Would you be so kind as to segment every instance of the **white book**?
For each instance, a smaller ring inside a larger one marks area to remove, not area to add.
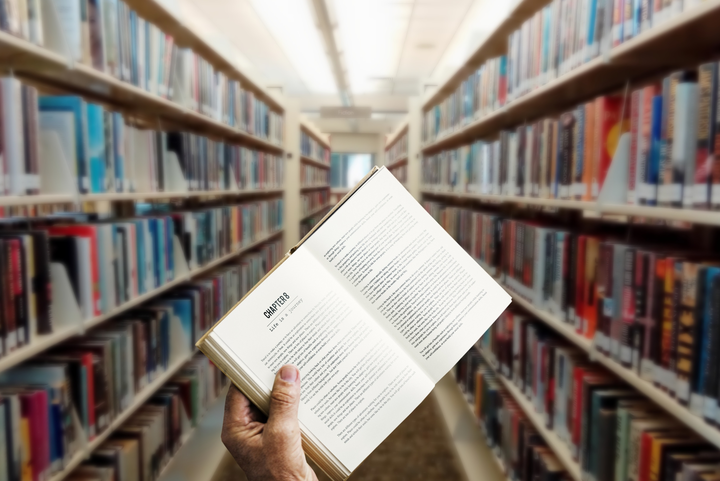
[[[425,211],[386,168],[376,168],[222,320],[197,343],[201,350],[233,380],[262,411],[267,412],[275,374],[283,364],[294,363],[300,368],[303,389],[299,418],[305,448],[315,462],[334,480],[343,480],[404,420],[509,305],[510,297]],[[341,390],[349,394],[350,403],[342,406],[330,399]],[[348,356],[328,365],[331,353],[341,350]],[[338,373],[326,383],[317,376],[321,370]],[[398,266],[398,257],[409,251],[414,254]],[[359,375],[343,389],[346,375]],[[397,272],[396,267],[402,269],[402,275],[386,275],[387,271]],[[378,241],[387,246],[379,249],[372,248]]]
[[[4,145],[4,161],[7,174],[2,190],[6,193],[12,195],[22,195],[26,194],[25,161],[25,150],[23,130],[22,86],[18,78],[4,77],[0,82],[2,89],[2,113],[4,121],[2,122]]]

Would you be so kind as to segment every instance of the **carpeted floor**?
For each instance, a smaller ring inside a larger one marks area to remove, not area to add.
[[[432,481],[436,480],[451,481],[463,481],[464,477],[434,397],[431,395],[380,445],[350,477],[349,481]],[[236,481],[247,479],[228,454],[212,481]],[[329,481],[323,473],[318,472],[319,481]]]

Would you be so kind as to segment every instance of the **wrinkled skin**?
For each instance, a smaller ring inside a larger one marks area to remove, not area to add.
[[[294,366],[286,365],[279,370],[276,376],[272,392],[268,419],[233,385],[227,394],[221,440],[246,475],[249,481],[317,481],[317,477],[307,462],[302,448],[298,417],[301,387],[299,370]]]

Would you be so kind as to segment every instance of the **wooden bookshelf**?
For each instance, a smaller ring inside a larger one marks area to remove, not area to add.
[[[107,429],[90,441],[72,457],[63,470],[50,477],[50,481],[61,481],[71,474],[74,469],[76,468],[91,455],[93,451],[99,447],[140,408],[144,405],[147,400],[159,389],[169,381],[177,372],[181,370],[186,363],[191,360],[196,351],[194,349],[189,355],[175,361],[172,365],[168,366],[167,370],[151,383],[136,394],[132,404],[115,418]]]
[[[85,64],[75,63],[60,55],[4,32],[0,32],[0,59],[5,69],[22,78],[41,83],[40,87],[48,87],[78,94],[95,101],[114,107],[127,114],[143,117],[151,123],[164,127],[188,129],[194,132],[221,138],[253,147],[274,152],[283,152],[283,147],[230,126],[125,82]],[[156,2],[148,0],[148,4]]]
[[[47,335],[37,337],[35,341],[8,354],[0,359],[0,372],[4,371],[25,361],[73,337],[81,335],[87,330],[97,326],[112,318],[128,311],[184,283],[209,272],[218,266],[236,257],[248,252],[281,235],[284,230],[280,230],[235,251],[215,260],[202,267],[193,270],[167,283],[116,307],[107,313],[84,321],[80,321],[75,325],[67,326]]]
[[[280,112],[284,111],[283,105],[276,97],[260,86],[260,83],[241,70],[221,53],[216,50],[205,37],[198,35],[190,26],[183,24],[177,14],[169,9],[166,5],[171,4],[180,8],[179,2],[170,2],[159,0],[126,0],[127,4],[141,16],[153,23],[172,36],[179,45],[190,48],[208,61],[217,69],[241,81],[244,87],[251,87],[257,97],[266,102],[271,109]]]
[[[512,381],[503,376],[497,368],[496,362],[490,356],[479,349],[477,349],[480,354],[486,361],[494,371],[496,376],[506,391],[508,391],[521,408],[523,412],[533,425],[536,430],[542,437],[571,477],[575,481],[582,481],[580,465],[575,461],[568,447],[559,437],[555,432],[547,428],[543,419],[536,411],[532,403],[520,390]]]
[[[508,481],[503,470],[495,455],[488,446],[480,427],[462,392],[451,374],[448,374],[439,381],[434,390],[433,394],[441,413],[461,465],[468,481]]]
[[[405,120],[405,121],[401,123],[399,127],[388,137],[385,150],[388,151],[401,137],[409,132],[409,120]]]
[[[325,163],[319,160],[309,157],[301,155],[300,158],[301,162],[310,165],[320,168],[326,169],[328,170],[332,167],[328,164],[325,164]]]
[[[510,34],[521,26],[524,21],[541,8],[548,4],[551,0],[508,0],[511,4],[505,17],[488,35],[468,58],[462,66],[443,82],[441,86],[430,94],[423,102],[423,111],[427,111],[431,107],[440,102],[448,95],[452,93],[468,76],[488,59],[496,57],[505,53],[507,48],[507,40]]]
[[[502,129],[512,127],[524,122],[558,113],[579,103],[612,90],[622,90],[628,82],[642,80],[667,71],[695,65],[706,59],[712,58],[720,44],[720,38],[717,34],[717,25],[720,20],[720,0],[707,0],[618,46],[527,94],[509,102],[503,107],[485,117],[477,119],[424,146],[421,151],[428,154],[467,143],[492,135]],[[516,7],[513,16],[502,23],[488,38],[487,52],[481,55],[482,45],[460,71],[425,103],[425,110],[436,104],[455,89],[470,73],[486,59],[502,54],[504,50],[493,50],[490,45],[502,38],[506,43],[508,34],[517,28],[532,14],[548,2],[544,0],[521,0]]]
[[[423,195],[453,200],[475,201],[496,204],[515,204],[521,206],[530,206],[557,209],[575,210],[584,211],[595,216],[601,215],[622,216],[666,220],[664,221],[686,222],[705,225],[720,226],[720,212],[707,210],[688,209],[618,204],[608,204],[592,201],[582,201],[513,196],[448,192],[439,190],[426,189],[420,191]]]
[[[409,156],[405,155],[404,156],[398,159],[390,164],[388,164],[385,166],[387,169],[391,169],[399,167],[407,164],[408,162],[408,157]]]
[[[701,418],[692,413],[675,399],[662,390],[651,383],[643,379],[636,373],[609,357],[597,351],[589,339],[577,333],[574,327],[562,321],[546,311],[540,309],[507,287],[503,286],[512,297],[515,303],[559,333],[573,344],[588,354],[591,360],[600,363],[622,380],[645,396],[679,421],[714,445],[720,448],[720,431],[714,426],[707,423]]]
[[[228,453],[221,440],[219,434],[222,428],[224,413],[224,402],[227,389],[223,389],[218,398],[213,401],[195,427],[181,442],[181,446],[157,477],[158,481],[180,480],[195,481],[210,481],[220,465],[224,456]]]
[[[305,220],[320,214],[324,211],[332,207],[333,204],[329,203],[328,203],[319,208],[315,209],[309,213],[302,216],[301,218],[301,222]]]

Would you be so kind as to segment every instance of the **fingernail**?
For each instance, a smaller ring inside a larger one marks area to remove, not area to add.
[[[280,371],[281,379],[287,382],[293,383],[297,380],[298,376],[298,372],[296,367],[291,365],[284,365]]]

